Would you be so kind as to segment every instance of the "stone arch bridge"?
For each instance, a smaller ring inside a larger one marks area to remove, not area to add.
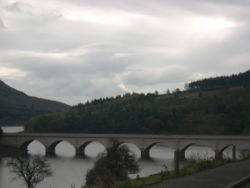
[[[0,139],[0,143],[25,150],[27,150],[28,145],[33,141],[36,140],[40,142],[45,146],[46,150],[46,154],[55,154],[55,149],[58,144],[62,141],[66,141],[73,145],[76,151],[76,155],[85,155],[85,149],[88,144],[94,141],[102,144],[105,148],[111,146],[112,140],[116,140],[122,143],[131,143],[135,145],[140,149],[142,158],[149,158],[150,149],[155,145],[160,143],[165,145],[170,148],[174,148],[176,157],[185,158],[185,150],[189,147],[193,145],[204,146],[210,147],[215,153],[215,158],[220,159],[224,150],[230,146],[233,146],[233,158],[235,158],[235,148],[238,147],[250,148],[250,136],[225,136],[203,135],[144,135],[122,134],[76,134],[54,133],[10,133],[8,134],[4,134]]]
[[[26,151],[29,144],[35,140],[39,141],[41,143],[45,146],[46,150],[46,154],[54,155],[56,146],[62,141],[66,141],[72,144],[76,151],[76,155],[85,155],[85,150],[86,146],[92,142],[99,142],[106,148],[112,146],[112,140],[116,140],[122,143],[130,143],[136,145],[140,149],[141,153],[141,158],[149,158],[150,149],[155,145],[160,143],[165,145],[170,148],[174,149],[174,156],[175,170],[177,174],[179,171],[179,164],[180,160],[185,158],[185,150],[189,147],[193,145],[204,146],[210,147],[214,151],[216,159],[222,159],[222,154],[225,149],[232,146],[232,158],[235,159],[236,157],[236,147],[247,149],[250,149],[250,136],[226,136],[204,135],[144,135],[122,134],[76,134],[54,133],[11,133],[5,134],[0,138],[0,143],[9,146],[21,149]]]

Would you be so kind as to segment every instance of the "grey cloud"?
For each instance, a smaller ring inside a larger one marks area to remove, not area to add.
[[[250,27],[243,27],[243,28],[232,36],[231,36],[230,40],[225,41],[222,43],[218,43],[200,48],[195,51],[188,57],[186,62],[188,66],[192,67],[194,70],[212,75],[231,74],[236,72],[240,72],[246,70],[250,68],[250,63],[242,65],[237,61],[234,62],[233,59],[238,56],[243,56],[246,54],[250,54],[250,47],[246,43],[249,39]],[[246,58],[245,61],[249,61]]]
[[[195,75],[210,76],[225,74],[229,74],[250,68],[246,58],[250,52],[249,41],[250,22],[249,1],[216,0],[194,0],[188,1],[178,0],[174,1],[166,0],[158,0],[154,1],[146,0],[116,0],[97,0],[47,1],[38,1],[45,6],[37,7],[37,1],[29,1],[31,5],[18,2],[11,4],[0,4],[0,8],[4,15],[4,22],[0,18],[0,28],[6,27],[0,35],[0,67],[14,68],[27,73],[25,76],[13,79],[6,77],[4,79],[19,89],[25,91],[29,94],[47,98],[58,99],[72,104],[90,99],[94,97],[102,97],[116,95],[125,92],[118,85],[123,84],[130,90],[145,92],[183,86],[185,82],[197,79]],[[222,35],[222,39],[211,39],[205,35],[201,39],[197,39],[197,33],[188,30],[189,25],[184,25],[193,17],[224,18],[237,24],[230,30],[231,34],[227,36]],[[81,8],[96,8],[97,15],[101,11],[109,13],[114,16],[128,16],[114,24],[95,23],[95,19],[99,19],[102,14],[91,17],[90,21],[82,20],[67,20],[63,14],[63,9],[67,10],[72,7],[81,10]],[[117,27],[120,21],[130,22]]]

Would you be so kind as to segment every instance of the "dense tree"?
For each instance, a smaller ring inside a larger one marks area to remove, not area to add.
[[[2,136],[3,132],[2,128],[0,126],[0,138]]]
[[[106,153],[102,154],[102,156],[96,161],[94,166],[91,170],[87,172],[86,179],[86,186],[100,185],[106,188],[110,188],[114,187],[115,181],[124,180],[128,179],[128,174],[131,173],[136,173],[139,171],[139,167],[137,162],[136,161],[134,156],[129,151],[127,147],[123,146],[121,146],[119,142],[114,141],[112,147],[108,148],[107,149]]]
[[[15,178],[14,179],[22,178],[27,187],[28,188],[34,188],[42,181],[47,177],[52,175],[52,171],[51,171],[49,163],[43,157],[39,156],[35,155],[37,156],[30,156],[29,158],[25,157],[19,158],[15,158],[8,161],[7,166],[9,166],[11,170],[11,172],[15,174]]]

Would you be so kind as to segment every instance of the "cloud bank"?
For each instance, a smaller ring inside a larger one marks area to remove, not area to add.
[[[189,1],[179,0],[174,1],[164,0],[151,1],[147,0],[71,0],[45,0],[41,1],[31,0],[5,0],[0,2],[0,78],[9,84],[31,95],[63,101],[69,104],[74,104],[98,97],[112,96],[129,92],[152,92],[156,90],[164,92],[168,89],[183,88],[184,83],[205,77],[236,73],[249,69],[250,44],[250,2],[246,0],[235,1],[231,0],[193,0]]]

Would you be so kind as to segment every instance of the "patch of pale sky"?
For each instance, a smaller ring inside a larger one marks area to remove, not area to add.
[[[193,22],[191,26],[192,30],[199,35],[200,35],[207,39],[207,37],[214,39],[227,37],[231,32],[232,28],[234,28],[238,25],[236,23],[228,19],[220,17],[203,17],[199,16],[195,18],[194,18]]]
[[[74,57],[81,56],[86,54],[90,51],[89,49],[80,47],[80,48],[73,49],[68,51],[60,52],[62,51],[54,50],[49,52],[41,51],[23,50],[11,50],[1,51],[0,54],[4,57],[8,57],[25,58],[25,57],[32,58],[43,58],[56,59],[60,60],[61,59],[71,59],[69,58]]]
[[[121,83],[117,85],[119,86],[117,87],[120,87],[123,91],[127,93],[131,93],[133,91],[129,89],[122,83]]]
[[[119,59],[128,57],[132,55],[131,53],[127,53],[117,52],[119,53],[114,53],[112,57],[112,59]]]
[[[124,14],[126,13],[116,12],[111,12],[100,10],[96,10],[92,8],[78,8],[78,11],[77,9],[73,9],[71,10],[67,9],[62,11],[62,16],[67,20],[71,21],[84,22],[88,22],[96,24],[101,24],[113,26],[117,27],[120,26],[128,26],[129,24],[129,20],[128,15]]]
[[[19,77],[23,77],[27,75],[27,73],[15,68],[1,67],[0,68],[0,77],[3,77],[17,79]]]

